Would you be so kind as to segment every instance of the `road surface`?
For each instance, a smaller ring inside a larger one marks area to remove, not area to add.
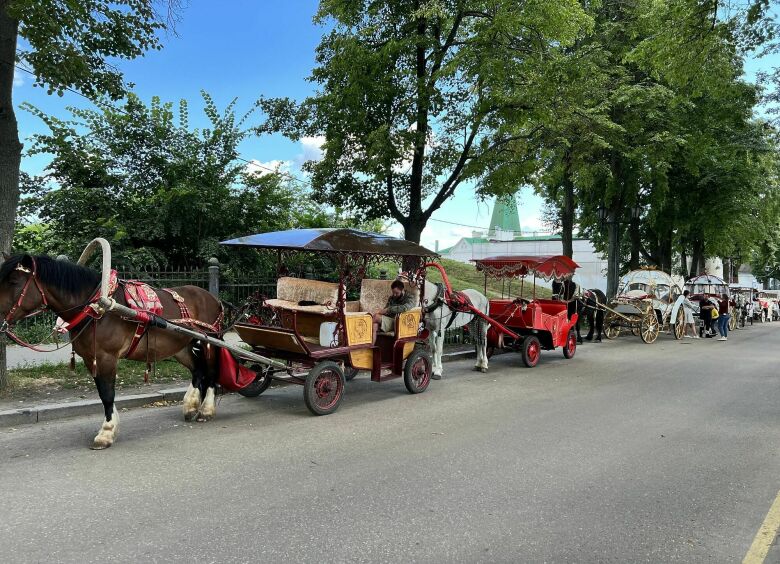
[[[780,376],[778,372],[779,322],[737,331],[727,343],[708,340],[676,342],[664,334],[651,346],[634,337],[580,347],[574,360],[566,361],[560,351],[546,352],[535,370],[522,368],[518,355],[493,357],[488,375],[471,372],[469,361],[445,365],[446,378],[416,397],[407,394],[401,381],[373,384],[363,375],[350,384],[339,412],[325,418],[308,415],[299,387],[274,388],[255,400],[226,395],[219,404],[216,422],[185,425],[176,407],[136,409],[122,414],[118,443],[106,452],[92,452],[87,448],[100,423],[92,417],[0,430],[0,553],[4,562],[142,562],[741,562],[780,490]],[[774,546],[766,562],[780,561]]]

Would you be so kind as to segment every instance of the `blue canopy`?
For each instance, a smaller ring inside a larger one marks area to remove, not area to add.
[[[222,242],[225,246],[240,246],[267,249],[346,253],[395,256],[437,257],[436,253],[413,242],[382,234],[368,232],[347,228],[317,228],[315,229],[296,229],[250,235]]]

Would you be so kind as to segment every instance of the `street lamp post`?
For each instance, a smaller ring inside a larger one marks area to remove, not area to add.
[[[597,210],[598,217],[602,225],[606,225],[608,230],[608,250],[607,297],[614,297],[617,293],[617,288],[620,271],[620,233],[619,228],[621,224],[631,223],[630,222],[622,221],[613,210],[608,209],[602,205]],[[641,216],[642,209],[638,202],[630,209],[631,220],[638,220]]]

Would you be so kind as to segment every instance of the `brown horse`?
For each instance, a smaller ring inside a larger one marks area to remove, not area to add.
[[[116,438],[119,420],[114,404],[117,364],[120,357],[147,363],[172,357],[192,372],[192,382],[184,399],[183,410],[185,419],[209,420],[215,416],[214,390],[217,373],[217,356],[199,342],[175,333],[149,327],[133,351],[129,351],[139,324],[109,313],[97,319],[88,316],[70,328],[75,353],[81,357],[93,377],[105,411],[105,420],[92,445],[92,449],[103,449],[112,445]],[[100,273],[70,262],[57,260],[50,257],[24,254],[6,258],[0,267],[0,315],[4,319],[2,330],[10,333],[15,322],[43,309],[50,309],[66,322],[75,320],[88,304],[95,301],[100,283]],[[218,324],[222,314],[222,304],[208,292],[195,286],[182,286],[171,289],[184,300],[191,318],[206,324]],[[163,306],[162,317],[175,321],[182,314],[179,305],[168,292],[157,292]],[[117,302],[126,305],[121,286],[112,296]]]

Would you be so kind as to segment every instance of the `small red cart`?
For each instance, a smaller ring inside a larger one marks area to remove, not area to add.
[[[474,261],[477,269],[485,274],[486,280],[492,277],[508,282],[508,289],[505,293],[509,296],[490,300],[489,316],[492,321],[487,335],[489,355],[495,349],[519,351],[526,366],[533,367],[538,363],[542,350],[553,350],[562,346],[564,356],[568,359],[575,355],[577,344],[575,327],[577,320],[577,312],[568,317],[568,302],[536,298],[535,291],[531,300],[521,297],[525,277],[532,273],[535,282],[537,277],[559,281],[570,279],[579,266],[567,256],[497,256]],[[511,282],[519,278],[519,297],[511,297]]]

